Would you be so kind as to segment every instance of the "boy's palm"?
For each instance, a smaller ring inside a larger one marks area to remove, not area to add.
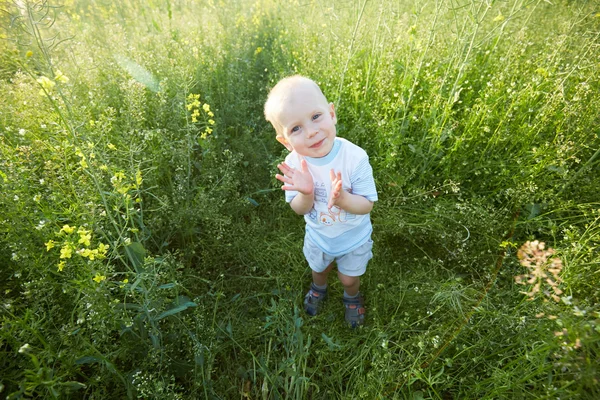
[[[329,197],[328,208],[330,209],[334,206],[339,199],[342,193],[343,182],[342,179],[341,172],[335,173],[333,169],[330,170],[331,189],[330,198]]]
[[[303,194],[308,195],[313,193],[313,178],[308,169],[307,162],[303,159],[301,161],[300,169],[296,169],[292,168],[285,163],[279,164],[278,168],[283,174],[283,176],[278,174],[275,177],[286,185],[281,186],[283,190],[288,190],[297,191]]]

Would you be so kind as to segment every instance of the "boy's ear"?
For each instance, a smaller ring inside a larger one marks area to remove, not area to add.
[[[276,138],[276,140],[286,147],[290,152],[294,150],[293,149],[287,140],[284,136],[277,135]]]
[[[330,110],[329,109],[330,115],[335,125],[337,122],[337,120],[336,116],[334,103],[331,103],[329,104]]]

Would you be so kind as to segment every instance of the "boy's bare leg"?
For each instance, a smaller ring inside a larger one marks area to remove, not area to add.
[[[324,271],[320,272],[315,272],[313,269],[312,273],[313,281],[316,285],[321,286],[327,284],[327,280],[329,272],[330,272],[334,265],[334,263],[331,263]]]
[[[344,288],[347,295],[353,297],[358,293],[360,285],[360,277],[356,277],[348,276],[343,274],[338,271],[338,276]]]
[[[329,273],[333,267],[334,263],[331,263],[325,270],[319,273],[312,270],[313,283],[311,283],[310,289],[304,299],[304,309],[310,316],[314,316],[318,314],[323,302],[327,296],[327,278]]]
[[[345,320],[353,329],[364,324],[365,316],[365,310],[363,298],[359,295],[360,277],[353,277],[342,274],[338,272],[338,276],[345,289],[343,298],[343,302],[345,307]]]

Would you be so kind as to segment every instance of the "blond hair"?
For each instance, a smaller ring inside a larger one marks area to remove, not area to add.
[[[275,129],[278,136],[283,136],[283,127],[279,121],[278,117],[282,111],[286,102],[290,97],[293,89],[302,84],[310,86],[316,89],[323,97],[325,104],[327,104],[327,100],[320,88],[314,81],[309,78],[299,75],[294,75],[282,79],[270,90],[264,108],[264,114],[267,121],[270,122]]]

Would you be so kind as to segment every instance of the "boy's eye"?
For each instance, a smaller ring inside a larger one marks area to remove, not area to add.
[[[299,126],[295,126],[291,129],[291,133],[295,133],[295,132],[299,131],[300,127]]]
[[[312,120],[315,120],[317,119],[322,115],[318,113],[318,114],[313,115]]]

